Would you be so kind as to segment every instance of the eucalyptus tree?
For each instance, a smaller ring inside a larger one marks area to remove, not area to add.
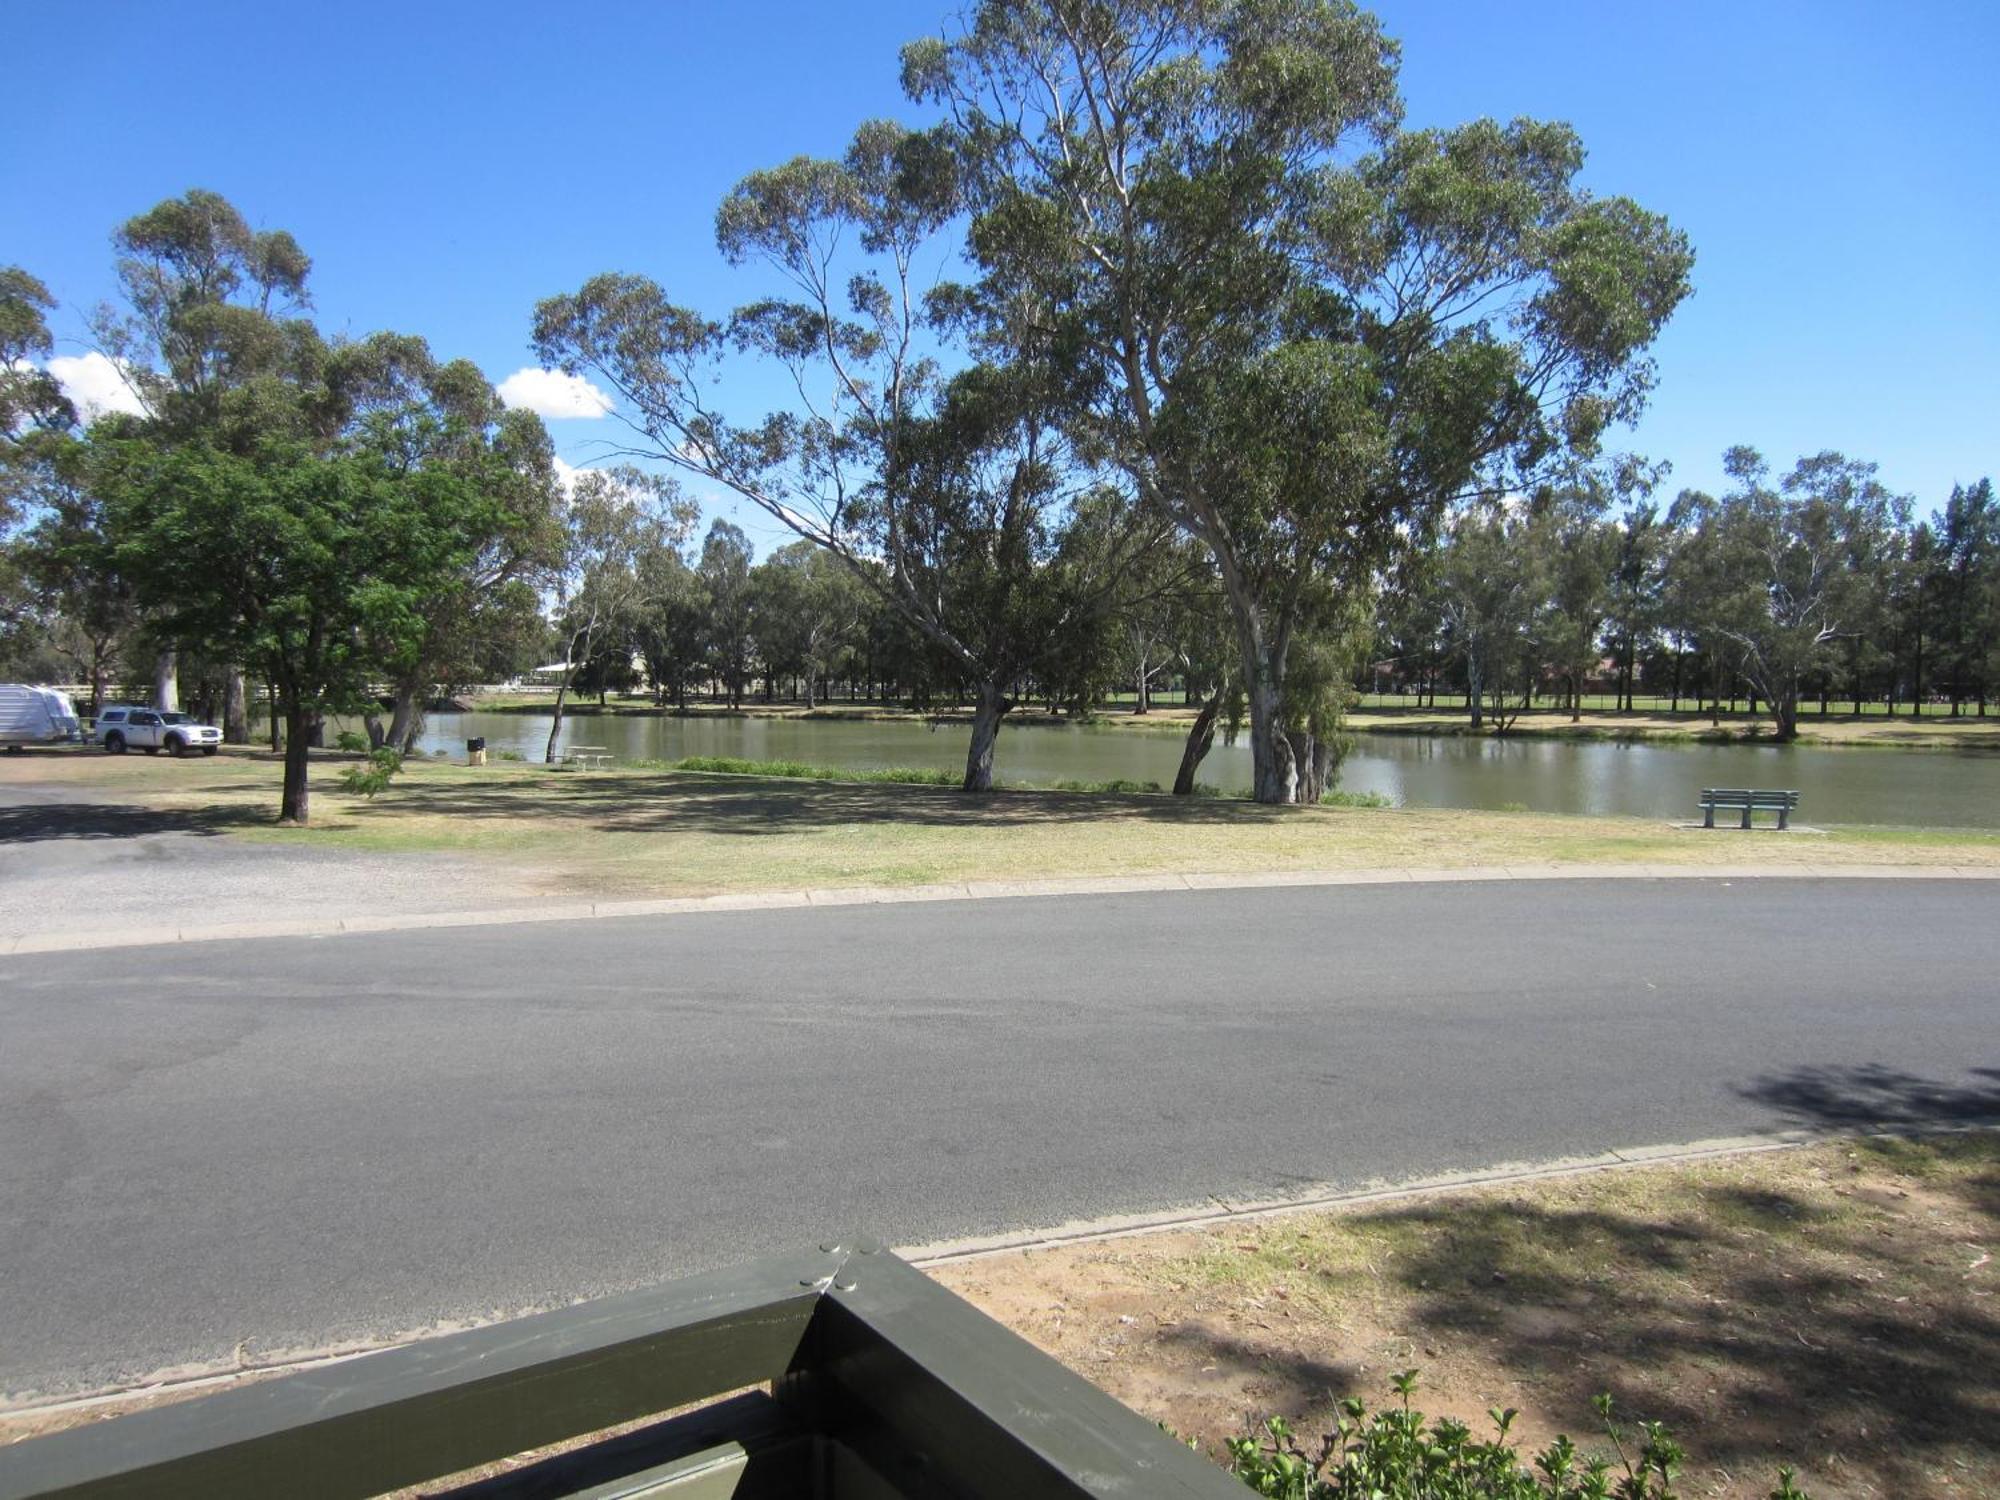
[[[903,54],[906,90],[946,113],[974,212],[968,243],[992,302],[1020,299],[1041,311],[1087,389],[1091,437],[1126,472],[1137,498],[1169,513],[1211,550],[1231,615],[1248,707],[1258,800],[1309,800],[1326,762],[1317,748],[1330,700],[1298,689],[1293,652],[1309,614],[1348,618],[1394,549],[1424,532],[1452,498],[1520,490],[1638,409],[1651,379],[1642,353],[1686,291],[1691,258],[1684,237],[1625,198],[1596,198],[1576,185],[1584,150],[1568,127],[1529,121],[1400,132],[1395,49],[1371,16],[1332,0],[980,0],[958,37],[917,42]]]
[[[2000,505],[1996,505],[1991,479],[1984,479],[1972,485],[1955,485],[1935,528],[1937,548],[1932,564],[1932,588],[1939,631],[1934,677],[1948,692],[1953,716],[1958,717],[1967,698],[1975,700],[1982,716],[1985,712],[1995,637],[2000,621],[1992,612],[1992,601],[2000,568]]]
[[[441,467],[476,487],[494,502],[490,527],[465,558],[464,568],[422,601],[420,632],[406,635],[383,657],[393,705],[385,741],[407,753],[420,730],[425,697],[511,668],[520,649],[539,633],[542,590],[551,584],[562,555],[565,499],[555,468],[553,447],[539,416],[505,407],[484,375],[468,360],[439,361],[421,338],[380,333],[355,343],[333,346],[326,361],[326,380],[354,424],[400,473]]]
[[[54,346],[46,316],[57,304],[45,284],[19,266],[0,266],[0,453],[26,433],[37,430],[66,430],[75,424],[77,413],[52,375],[34,361],[47,358]],[[10,519],[10,499],[5,468],[0,468],[0,534]]]
[[[1725,469],[1736,485],[1720,499],[1685,491],[1674,506],[1674,519],[1687,533],[1678,561],[1704,597],[1700,617],[1705,634],[1733,648],[1734,663],[1754,692],[1768,703],[1779,740],[1795,739],[1802,686],[1812,674],[1829,669],[1833,643],[1853,636],[1869,616],[1871,581],[1885,574],[1910,510],[1908,499],[1894,495],[1875,478],[1876,466],[1828,452],[1802,459],[1774,486],[1762,455],[1742,445],[1725,454]]]
[[[1049,318],[1023,297],[990,298],[949,284],[926,288],[929,261],[951,254],[943,232],[961,210],[957,159],[939,136],[877,121],[862,127],[840,160],[799,159],[749,176],[728,195],[717,216],[717,243],[731,265],[762,268],[784,293],[751,301],[721,322],[674,303],[659,285],[639,275],[605,275],[537,307],[534,347],[546,363],[599,379],[616,392],[641,452],[743,497],[837,559],[975,693],[964,786],[990,788],[995,740],[1016,686],[1110,584],[1048,567],[1061,549],[1070,506],[1089,486],[1089,465],[1060,420],[1073,364],[1048,336]],[[727,350],[782,369],[797,399],[744,420],[725,413],[715,374]],[[962,367],[947,379],[939,353],[955,338]],[[1091,553],[1114,570],[1128,549],[1123,544]]]
[[[687,686],[705,670],[709,608],[703,583],[676,546],[657,546],[643,554],[636,565],[643,599],[630,630],[631,645],[642,659],[657,702],[663,702],[670,696],[677,707],[687,708]]]
[[[1548,523],[1523,503],[1511,506],[1475,508],[1458,518],[1443,549],[1437,572],[1437,593],[1446,649],[1461,661],[1466,677],[1470,727],[1480,729],[1491,716],[1496,731],[1503,732],[1513,723],[1505,702],[1510,692],[1521,691],[1524,701],[1542,655],[1542,638],[1548,616],[1550,550],[1544,539]]]
[[[802,540],[777,549],[751,572],[756,599],[751,630],[768,674],[797,673],[803,682],[805,708],[812,709],[834,661],[852,644],[866,617],[869,593],[853,572],[824,549]]]
[[[14,533],[42,510],[41,497],[68,489],[65,473],[74,445],[68,434],[78,416],[56,380],[34,361],[47,357],[54,347],[46,316],[57,304],[44,283],[18,266],[0,267],[0,657],[20,651],[34,633],[41,612],[24,550]]]
[[[696,570],[707,601],[707,665],[725,688],[731,709],[739,708],[756,653],[753,616],[758,600],[752,581],[752,550],[742,529],[717,517],[704,540]]]
[[[557,635],[564,653],[544,762],[554,764],[569,694],[589,664],[608,648],[625,650],[670,579],[658,556],[684,543],[696,519],[696,510],[669,478],[627,466],[585,470],[574,480],[565,510],[562,537],[549,577]]]
[[[1601,664],[1604,634],[1612,616],[1614,582],[1618,572],[1622,544],[1631,534],[1609,519],[1610,497],[1603,486],[1589,483],[1562,488],[1545,499],[1537,530],[1548,597],[1540,634],[1543,657],[1563,685],[1573,723],[1580,720],[1584,685]],[[1629,661],[1637,642],[1636,612],[1627,609],[1619,636],[1621,660]]]

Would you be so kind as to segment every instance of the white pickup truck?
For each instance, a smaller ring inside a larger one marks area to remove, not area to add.
[[[70,699],[60,691],[21,684],[0,684],[0,744],[13,752],[28,744],[58,743],[80,738],[80,723]]]
[[[199,723],[183,713],[115,705],[102,710],[96,719],[96,736],[107,752],[118,754],[135,747],[150,755],[162,749],[175,758],[197,749],[202,755],[216,755],[223,737],[220,728]]]

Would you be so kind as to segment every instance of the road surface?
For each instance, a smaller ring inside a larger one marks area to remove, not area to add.
[[[858,1228],[900,1244],[1063,1221],[1870,1115],[2000,1116],[2000,882],[1582,880],[1250,890],[811,909],[188,945],[0,958],[0,1389],[16,1400],[131,1381],[168,1367],[250,1358],[563,1302]]]

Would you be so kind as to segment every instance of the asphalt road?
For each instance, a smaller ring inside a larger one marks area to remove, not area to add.
[[[1355,886],[792,910],[135,949],[0,959],[0,1388],[16,1398],[128,1381],[165,1367],[321,1345],[598,1294],[856,1227],[898,1243],[1527,1159],[1869,1116],[2000,1116],[2000,882],[1674,881]]]

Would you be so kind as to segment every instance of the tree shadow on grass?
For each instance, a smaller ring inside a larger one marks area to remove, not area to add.
[[[76,839],[125,839],[157,834],[184,833],[211,836],[250,826],[269,825],[275,816],[275,808],[216,806],[187,809],[158,809],[126,804],[66,802],[0,806],[0,844]]]
[[[1543,1200],[1486,1197],[1415,1204],[1354,1217],[1343,1227],[1362,1239],[1369,1264],[1402,1305],[1395,1326],[1417,1344],[1451,1345],[1527,1384],[1546,1417],[1580,1437],[1594,1430],[1590,1398],[1610,1391],[1623,1415],[1666,1421],[1691,1454],[1690,1472],[1714,1468],[1765,1480],[1780,1462],[1801,1464],[1808,1487],[1836,1473],[1867,1475],[1881,1494],[1930,1494],[1933,1472],[1963,1460],[1988,1479],[2000,1471],[2000,1316],[1965,1283],[1955,1247],[1942,1265],[1939,1244],[1953,1236],[1923,1226],[1937,1207],[1890,1188],[1857,1188],[1822,1177],[1809,1198],[1780,1187],[1664,1182],[1652,1198],[1573,1208]],[[1934,1187],[1946,1199],[1990,1217],[1977,1230],[1990,1235],[2000,1211],[2000,1136],[1965,1133],[1925,1144]],[[1300,1399],[1284,1412],[1325,1412],[1329,1381],[1290,1380]],[[1331,1383],[1332,1394],[1383,1400],[1380,1377]],[[1860,1146],[1865,1163],[1897,1174],[1906,1163]]]
[[[1137,820],[1188,826],[1255,826],[1298,816],[1298,810],[1223,799],[1043,791],[1000,791],[981,795],[922,785],[844,783],[751,778],[708,778],[685,773],[581,772],[555,774],[525,785],[519,779],[481,784],[399,786],[394,793],[394,808],[417,814],[450,817],[552,818],[582,821],[610,832],[704,832],[751,836],[866,824],[1009,827]]]

